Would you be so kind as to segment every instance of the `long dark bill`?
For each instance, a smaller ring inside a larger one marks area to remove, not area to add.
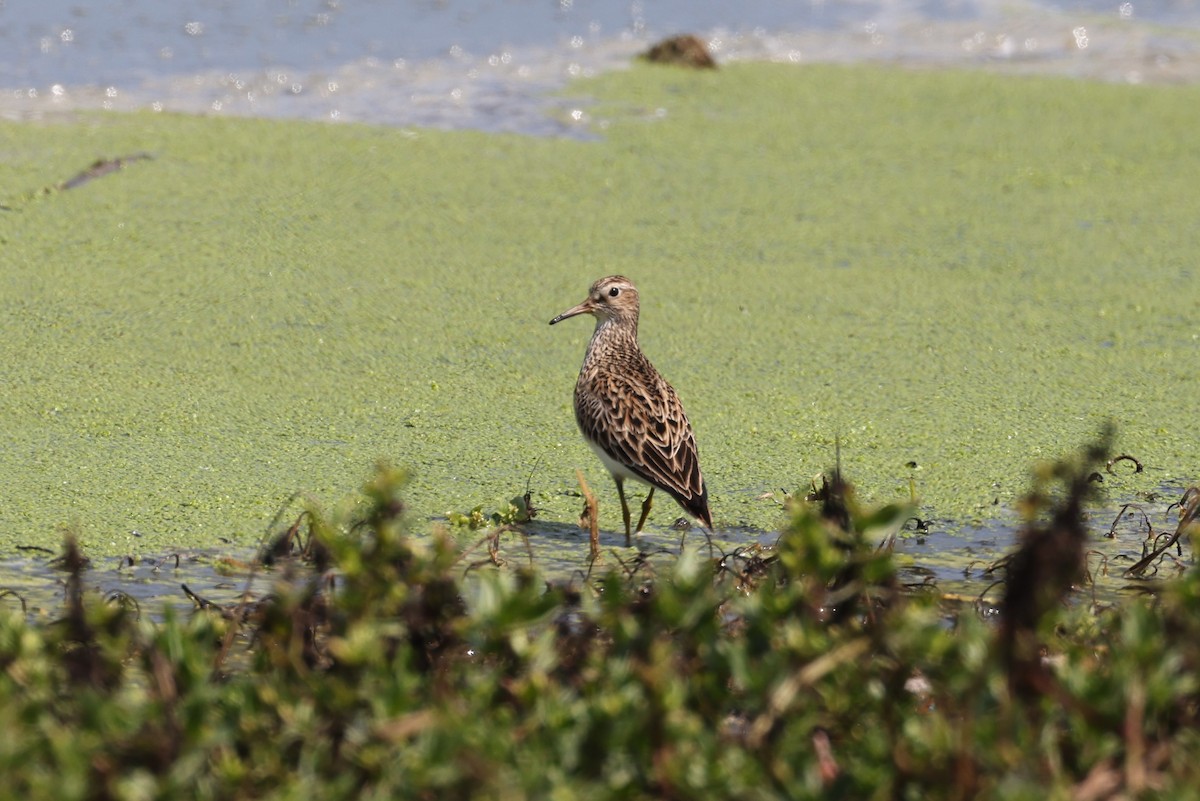
[[[592,311],[592,301],[589,299],[566,311],[565,311],[549,321],[549,325],[553,325],[566,319]]]

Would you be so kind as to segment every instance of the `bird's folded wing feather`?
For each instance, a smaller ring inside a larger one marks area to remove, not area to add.
[[[693,432],[677,395],[667,382],[659,377],[652,383],[633,382],[614,376],[598,379],[601,383],[577,401],[585,408],[578,409],[579,424],[585,436],[598,445],[613,458],[650,483],[676,496],[690,500],[703,494],[704,490]]]

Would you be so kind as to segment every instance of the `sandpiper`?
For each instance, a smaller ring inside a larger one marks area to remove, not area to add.
[[[630,513],[624,491],[624,479],[631,478],[650,486],[635,530],[640,533],[651,509],[654,492],[658,488],[668,493],[711,532],[712,524],[706,489],[700,470],[694,434],[676,392],[641,351],[638,340],[639,295],[630,279],[616,275],[600,279],[591,286],[586,300],[552,319],[550,325],[580,314],[592,314],[597,322],[574,390],[575,418],[585,439],[612,475],[620,497],[627,544],[632,540]]]

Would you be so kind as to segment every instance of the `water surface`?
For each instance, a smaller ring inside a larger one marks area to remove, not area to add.
[[[175,110],[216,115],[231,114],[583,136],[580,112],[587,100],[551,96],[574,78],[626,67],[632,57],[658,38],[683,32],[700,33],[721,61],[756,59],[802,63],[871,61],[913,65],[984,67],[1012,72],[1055,73],[1125,82],[1193,81],[1200,73],[1200,8],[1186,2],[1105,2],[1093,0],[1061,4],[991,0],[876,2],[687,2],[618,2],[499,0],[391,3],[380,0],[299,0],[247,3],[210,2],[160,3],[149,0],[9,0],[0,7],[0,115],[21,118],[80,108]]]

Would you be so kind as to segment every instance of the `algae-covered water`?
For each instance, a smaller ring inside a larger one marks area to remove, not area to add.
[[[1194,286],[1200,239],[1200,89],[846,67],[738,64],[707,75],[643,67],[574,84],[597,136],[590,141],[150,114],[82,114],[0,126],[0,384],[0,547],[58,545],[61,527],[75,528],[92,556],[253,544],[295,492],[331,507],[356,491],[380,458],[412,469],[408,501],[418,530],[453,511],[499,508],[528,489],[550,531],[572,527],[580,509],[574,470],[581,466],[600,498],[602,526],[615,531],[620,520],[611,483],[575,432],[570,393],[591,327],[584,319],[549,328],[549,318],[580,300],[594,277],[621,272],[642,290],[642,346],[681,394],[695,428],[718,529],[771,531],[781,519],[780,499],[832,464],[839,442],[843,468],[868,501],[917,498],[921,514],[951,527],[996,519],[1026,487],[1032,461],[1072,451],[1110,419],[1118,425],[1118,446],[1147,467],[1108,478],[1114,498],[1134,497],[1196,480],[1195,363],[1200,337]],[[150,155],[71,190],[43,193],[100,157]],[[663,500],[651,522],[665,528],[678,513]]]

